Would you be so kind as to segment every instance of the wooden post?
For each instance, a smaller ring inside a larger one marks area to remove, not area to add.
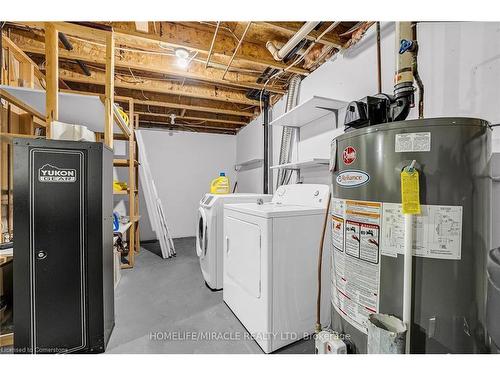
[[[135,187],[137,191],[135,202],[135,208],[134,210],[136,217],[140,217],[139,204],[139,174],[138,167],[139,169],[138,160],[138,148],[137,143],[135,139],[135,133],[134,136],[134,165],[135,183]],[[140,240],[139,227],[140,223],[138,219],[135,224],[135,235],[136,245],[135,245],[137,253],[141,252],[140,251]],[[139,116],[137,113],[134,117],[134,128],[133,126],[134,131],[138,129],[139,123]]]
[[[58,31],[52,23],[48,22],[45,25],[45,46],[46,68],[46,137],[51,139],[51,128],[52,122],[58,120]]]
[[[129,236],[128,240],[129,246],[129,263],[132,268],[135,262],[135,230],[136,224],[135,201],[137,197],[136,195],[135,176],[135,144],[134,121],[134,103],[133,99],[129,99],[129,128],[131,130],[128,143],[129,147],[128,155],[129,161],[128,165],[129,169],[129,214],[132,224],[129,230]]]
[[[34,88],[35,78],[34,67],[31,62],[22,62],[21,65],[22,70],[21,72],[21,76],[23,83],[23,87]]]
[[[111,148],[113,148],[113,123],[114,115],[113,117],[114,94],[114,35],[111,31],[106,37],[106,61],[105,96],[105,121],[104,136],[105,144]]]

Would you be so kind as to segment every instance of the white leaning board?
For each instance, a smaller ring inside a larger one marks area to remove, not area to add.
[[[136,139],[138,147],[139,161],[140,165],[139,170],[139,176],[143,190],[147,208],[148,215],[152,226],[152,230],[156,233],[157,238],[159,241],[163,258],[169,258],[176,255],[175,248],[167,224],[162,202],[158,195],[150,169],[147,157],[145,150],[141,132],[139,131],[135,131]]]

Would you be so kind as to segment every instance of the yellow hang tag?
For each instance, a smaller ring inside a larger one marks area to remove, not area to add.
[[[402,206],[402,210],[403,214],[420,214],[421,212],[420,202],[419,195],[419,174],[417,170],[413,169],[412,173],[406,169],[401,172],[401,188]]]

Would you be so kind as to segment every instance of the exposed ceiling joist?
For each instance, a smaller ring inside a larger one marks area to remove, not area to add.
[[[180,114],[181,115],[176,115],[176,119],[180,119],[190,121],[203,121],[213,123],[229,124],[233,124],[242,126],[247,124],[247,122],[234,120],[216,119],[209,118],[203,117],[191,116],[187,116]],[[156,117],[169,117],[169,114],[165,113],[148,112],[142,111],[137,111],[136,109],[135,113],[141,115],[146,115]]]
[[[156,96],[146,100],[138,99],[134,97],[121,95],[115,95],[115,102],[122,104],[124,108],[128,108],[129,101],[132,99],[136,108],[135,112],[145,111],[149,112],[156,108],[171,110],[179,110],[176,116],[184,116],[180,113],[184,111],[186,119],[190,119],[204,121],[213,121],[222,123],[247,124],[250,120],[250,116],[249,112],[233,110],[222,110],[219,108],[207,107],[196,105],[181,104],[163,99],[161,100],[154,100],[158,98]],[[67,92],[85,95],[92,95],[103,96],[102,92],[92,92],[73,89],[69,90],[63,89],[62,92]],[[196,111],[196,114],[191,113]]]
[[[160,107],[176,109],[185,109],[190,111],[203,112],[207,112],[211,113],[231,115],[236,116],[240,116],[253,117],[254,115],[248,112],[235,110],[225,109],[210,107],[196,105],[178,104],[180,103],[171,102],[148,100],[140,100],[134,99],[134,104],[140,104]],[[115,96],[115,101],[120,102],[127,102],[131,98],[120,96]]]
[[[137,46],[137,42],[161,42],[163,46],[168,46],[174,48],[184,48],[208,55],[213,37],[214,28],[213,32],[209,32],[191,27],[187,27],[178,23],[166,22],[162,22],[161,35],[151,33],[147,34],[138,32],[127,23],[123,23],[114,22],[113,25],[115,32],[117,42],[129,45],[135,44]],[[270,67],[278,69],[286,68],[286,64],[275,61],[264,46],[249,42],[243,42],[239,49],[239,53],[235,56],[235,60],[265,68]],[[229,36],[221,30],[213,47],[212,56],[224,58],[231,55],[238,43],[235,39]],[[291,69],[292,73],[307,75],[309,72],[305,69],[296,67]]]
[[[192,61],[188,69],[184,70],[177,67],[177,62],[175,56],[160,55],[141,52],[134,52],[122,50],[117,46],[118,53],[115,59],[115,68],[129,69],[165,75],[178,78],[204,82],[209,84],[246,89],[263,89],[264,85],[255,82],[255,77],[238,73],[228,72],[226,76],[229,79],[222,79],[223,71],[212,68],[205,69],[202,63]],[[88,43],[72,38],[73,50],[68,51],[61,47],[59,51],[59,57],[63,59],[75,60],[75,59],[90,63],[94,63],[104,65],[105,61],[105,50],[104,46]],[[45,55],[44,42],[17,34],[12,34],[12,38],[19,48],[26,52],[39,55]],[[286,90],[269,86],[265,89],[271,92],[283,94]]]
[[[182,84],[178,82],[166,81],[157,81],[153,79],[145,78],[139,78],[136,80],[144,82],[135,82],[133,77],[122,78],[118,72],[115,79],[115,87],[133,90],[166,94],[199,99],[206,99],[219,101],[227,103],[232,103],[250,106],[256,106],[260,103],[257,101],[246,98],[243,94],[222,89],[222,90],[212,89],[186,84]],[[90,76],[83,75],[73,71],[62,69],[60,71],[60,78],[68,82],[73,82],[89,84],[97,84],[102,85],[104,82],[104,74],[101,72],[92,71]]]
[[[219,127],[214,127],[202,125],[182,124],[176,124],[172,125],[168,122],[156,121],[143,120],[139,116],[139,126],[144,127],[159,128],[157,129],[165,128],[165,130],[179,130],[183,131],[188,130],[199,130],[203,132],[211,133],[215,133],[236,134],[239,129]]]
[[[241,128],[241,125],[231,124],[214,123],[194,122],[188,121],[184,119],[178,118],[176,117],[174,121],[174,125],[177,124],[189,126],[202,127],[209,127],[215,129],[219,128],[226,129],[230,129],[237,130]],[[139,113],[141,120],[145,121],[162,122],[171,124],[171,120],[169,116],[162,116],[164,117],[156,116],[152,116],[148,114]]]

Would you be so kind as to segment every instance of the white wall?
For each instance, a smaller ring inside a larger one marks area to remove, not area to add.
[[[263,158],[263,126],[262,116],[259,116],[241,130],[236,138],[236,157],[237,163],[243,163],[251,160]],[[257,168],[249,169],[237,173],[238,184],[237,188],[237,192],[242,193],[263,193],[263,170],[262,166]]]
[[[500,34],[500,23],[466,22],[426,22],[418,24],[419,56],[419,70],[425,86],[424,113],[426,117],[460,116],[481,117],[493,123],[500,122]],[[376,48],[375,27],[372,27],[358,44],[324,64],[301,82],[299,104],[315,95],[350,101],[377,93]],[[316,157],[329,157],[329,146],[331,141],[341,129],[335,130],[335,123],[334,115],[330,115],[302,128],[296,157],[301,160]],[[394,23],[381,23],[382,91],[392,95],[395,60],[395,46]],[[329,175],[326,169],[303,171],[302,176],[305,183],[330,183]],[[281,139],[281,129],[273,129],[274,164],[277,164]],[[238,143],[250,148],[250,143],[256,141],[242,131],[237,135]],[[283,98],[273,109],[273,118],[283,113]],[[417,109],[413,108],[408,119],[417,118]],[[339,126],[343,125],[344,112],[339,114]],[[496,131],[493,136],[500,142],[500,132]],[[253,185],[247,180],[248,187]]]
[[[172,132],[157,130],[141,130],[148,160],[160,198],[163,203],[169,227],[173,237],[195,236],[199,202],[202,196],[210,190],[210,182],[219,175],[219,172],[225,172],[233,185],[235,178],[234,166],[236,159],[236,137],[227,135],[195,133],[187,132]],[[140,228],[141,240],[150,240],[155,238],[146,215],[146,207],[142,196],[140,201],[141,219]]]

